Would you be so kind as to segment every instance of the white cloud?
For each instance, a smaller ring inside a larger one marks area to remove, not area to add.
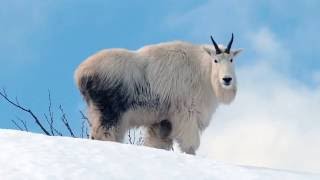
[[[251,62],[258,62],[262,63],[266,66],[271,66],[281,72],[289,72],[292,62],[291,63],[292,57],[291,59],[290,53],[279,40],[280,39],[266,27],[261,27],[263,28],[260,28],[254,32],[247,33],[248,35],[248,42],[250,42],[251,43],[247,46],[249,49],[250,53],[254,53],[255,55],[254,59],[251,60]]]
[[[316,84],[320,84],[320,71],[316,71],[318,72],[314,72],[313,75],[313,80]]]
[[[286,63],[280,61],[284,56],[290,63],[290,55],[289,51],[283,48],[281,44],[268,29],[264,28],[252,36],[251,43],[259,60],[253,64],[238,68],[239,88],[237,98],[231,106],[224,106],[220,108],[213,118],[211,126],[207,129],[203,135],[201,146],[198,153],[201,155],[225,161],[242,164],[264,166],[270,167],[303,171],[309,171],[320,172],[320,142],[318,138],[320,137],[320,113],[319,109],[320,105],[320,86],[312,88],[305,84],[289,77],[275,66]],[[276,51],[271,47],[277,47],[277,49],[283,49],[283,51]],[[315,73],[315,79],[317,79],[319,73]]]
[[[207,130],[203,133],[201,146],[197,154],[232,163],[263,166],[295,170],[320,172],[320,138],[320,110],[320,70],[313,69],[311,73],[307,70],[300,68],[316,59],[296,59],[297,52],[306,53],[316,52],[317,42],[314,35],[319,24],[315,19],[317,1],[302,3],[294,3],[288,6],[288,2],[269,1],[263,3],[250,0],[238,1],[220,1],[210,0],[203,5],[183,14],[168,18],[167,23],[174,29],[181,29],[195,41],[203,41],[206,36],[212,34],[221,42],[220,37],[226,37],[231,31],[235,32],[235,47],[239,47],[238,42],[245,50],[238,60],[242,65],[238,67],[239,90],[235,102],[229,106],[221,106],[213,117],[212,123]],[[270,27],[277,29],[280,24],[284,24],[282,34],[274,34]],[[312,83],[301,81],[305,78],[311,79]],[[311,45],[308,52],[305,47],[307,42]],[[261,15],[267,9],[270,16]],[[289,74],[294,74],[299,80]],[[270,18],[276,18],[273,22]],[[243,57],[248,58],[244,61]]]
[[[250,35],[250,38],[252,42],[252,46],[255,51],[261,55],[266,56],[274,55],[278,55],[278,53],[283,51],[284,49],[282,48],[280,43],[276,41],[276,37],[275,36],[268,28],[264,27],[265,28],[262,28],[258,31]]]

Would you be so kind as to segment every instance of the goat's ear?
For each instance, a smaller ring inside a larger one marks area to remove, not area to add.
[[[235,57],[239,55],[241,51],[242,53],[243,49],[236,49],[238,50],[234,50],[233,53],[233,57]]]
[[[208,46],[204,46],[202,47],[204,51],[208,53],[209,55],[213,55],[215,53],[212,48],[211,48]]]

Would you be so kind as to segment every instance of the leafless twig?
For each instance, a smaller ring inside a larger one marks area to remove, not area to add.
[[[133,138],[132,138],[131,134],[131,130],[130,128],[128,132],[128,136],[129,140],[128,138],[130,144],[134,144]]]
[[[17,121],[18,119],[21,125],[22,124],[23,127],[20,126],[16,120],[12,120],[10,121],[14,123],[13,124],[20,130],[29,132],[27,131],[29,131],[26,124],[26,121],[24,121],[18,117],[16,117]]]
[[[128,134],[128,140],[130,144],[141,145],[143,144],[143,137],[141,129],[139,131],[139,136],[136,133],[137,129],[129,129]],[[138,136],[139,138],[137,139]]]
[[[88,118],[83,112],[82,110],[79,111],[82,117],[81,118],[81,119],[86,120],[86,121],[90,127],[91,125],[91,124]]]
[[[64,124],[72,137],[76,137],[73,132],[69,124],[68,120],[64,111],[62,107],[62,104],[61,106],[60,104],[59,109],[61,113],[62,114],[61,119]]]
[[[63,136],[63,134],[54,127],[54,126],[51,120],[50,121],[48,117],[45,113],[44,116],[47,122],[50,126],[50,129],[52,135],[55,136],[56,135]],[[49,124],[51,124],[52,123],[52,125]]]
[[[84,135],[84,121],[82,121],[81,126],[81,130],[80,137],[83,138],[84,137],[83,133]]]
[[[137,142],[138,145],[143,145],[144,141],[141,129],[139,132],[140,133],[139,138]]]
[[[44,115],[47,122],[50,128],[51,134],[54,135],[55,135],[55,129],[53,125],[54,121],[54,116],[52,111],[52,107],[51,94],[49,89],[48,92],[48,103],[49,103],[48,107],[48,111],[49,117],[45,114]],[[56,134],[61,134],[60,132]]]
[[[32,110],[20,104],[20,103],[17,97],[16,96],[14,100],[10,99],[5,89],[3,87],[2,92],[0,89],[0,96],[5,99],[8,103],[21,110],[27,113],[32,117],[35,122],[41,129],[46,135],[53,136],[57,135],[62,136],[64,135],[59,130],[55,128],[55,122],[51,96],[50,90],[48,90],[48,112],[44,114],[44,118],[46,122],[50,129],[48,129],[41,123],[42,121],[36,116]],[[81,131],[79,137],[84,138],[84,137],[89,138],[88,127],[92,125],[91,124],[87,116],[80,110],[81,118],[82,119],[81,126]],[[140,131],[140,135],[137,135],[137,129],[132,129],[128,131],[129,143],[131,144],[142,145],[143,143],[143,138],[141,129]],[[62,106],[61,104],[58,108],[61,114],[61,120],[63,124],[67,129],[69,133],[72,137],[76,137],[74,133],[74,132],[70,126],[69,122]],[[17,129],[24,131],[29,131],[27,125],[26,121],[24,121],[21,119],[17,117],[17,120],[11,120],[13,124],[17,127]]]
[[[80,110],[79,113],[80,111],[82,121],[81,132],[81,139],[82,137],[83,139],[85,134],[86,138],[89,138],[88,129],[88,125],[91,126],[91,124],[87,116]]]
[[[27,125],[26,121],[25,121],[18,117],[16,117],[20,122],[23,126],[24,127],[24,131],[28,131],[27,132],[29,131]]]
[[[2,92],[0,90],[0,96],[2,97],[8,102],[12,105],[23,111],[28,113],[34,120],[35,122],[41,129],[46,135],[51,136],[51,135],[47,129],[46,131],[46,129],[42,124],[37,116],[33,113],[31,109],[26,108],[21,105],[20,104],[17,100],[16,98],[17,103],[16,101],[16,103],[11,100],[8,96],[5,89],[3,87]]]
[[[19,101],[17,97],[15,97],[16,104],[20,105]]]
[[[19,130],[23,131],[23,129],[15,120],[11,120],[11,121]]]

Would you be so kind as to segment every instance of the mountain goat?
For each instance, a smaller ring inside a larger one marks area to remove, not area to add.
[[[228,104],[233,101],[237,91],[233,60],[241,51],[241,49],[232,51],[233,34],[227,47],[217,44],[211,36],[213,45],[196,45],[186,42],[177,41],[145,46],[135,51],[131,51],[124,49],[111,49],[103,50],[86,59],[77,69],[75,73],[76,83],[87,104],[89,121],[91,122],[91,131],[90,135],[92,139],[104,140],[121,142],[129,128],[143,126],[148,128],[144,145],[168,150],[172,148],[172,141],[176,140],[183,152],[194,155],[200,144],[200,133],[208,126],[212,115],[220,103]]]

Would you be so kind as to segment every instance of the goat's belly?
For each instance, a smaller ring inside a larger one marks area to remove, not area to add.
[[[151,126],[152,124],[160,122],[162,120],[166,119],[165,116],[166,118],[165,114],[157,110],[152,109],[140,108],[134,108],[136,109],[131,109],[125,112],[122,117],[121,120],[121,122],[127,125],[128,127]]]

